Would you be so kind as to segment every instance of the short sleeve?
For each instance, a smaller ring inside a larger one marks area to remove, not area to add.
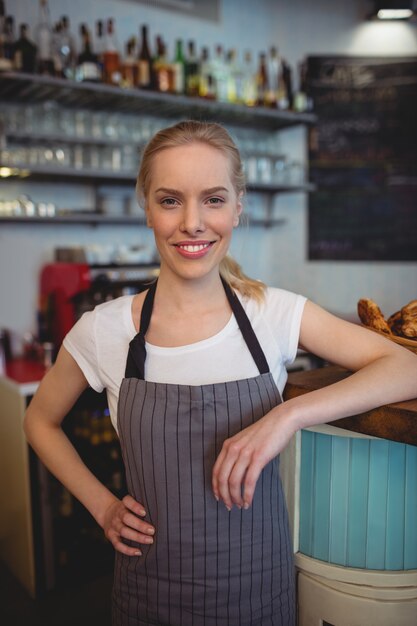
[[[96,334],[95,330],[96,326],[96,310],[84,313],[65,337],[62,344],[74,359],[82,371],[89,385],[97,392],[102,392],[105,387],[100,377],[100,369],[98,365]]]
[[[304,296],[281,289],[275,288],[269,288],[267,292],[267,300],[265,308],[265,314],[268,325],[273,335],[279,346],[283,363],[286,367],[293,362],[297,354],[302,317],[306,300]]]

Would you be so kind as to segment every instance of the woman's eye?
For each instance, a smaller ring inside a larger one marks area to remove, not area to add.
[[[168,207],[174,206],[177,204],[177,200],[173,198],[165,198],[161,200],[161,204],[164,206],[170,206]]]
[[[222,198],[216,197],[212,197],[208,199],[208,203],[211,205],[215,205],[214,206],[223,204],[224,200]]]

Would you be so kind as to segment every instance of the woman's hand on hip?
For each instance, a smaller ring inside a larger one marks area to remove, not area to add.
[[[146,513],[144,507],[128,494],[121,500],[116,499],[107,509],[104,515],[103,529],[106,537],[112,544],[115,549],[123,554],[130,556],[137,556],[142,554],[139,548],[126,545],[123,541],[124,538],[139,544],[152,544],[155,532],[155,528],[147,522],[141,519]]]
[[[252,503],[256,484],[261,472],[265,466],[285,448],[295,431],[291,425],[290,420],[278,414],[278,406],[255,423],[224,441],[222,448],[213,468],[212,483],[213,492],[217,500],[222,500],[230,511],[234,504],[240,508],[248,508]]]

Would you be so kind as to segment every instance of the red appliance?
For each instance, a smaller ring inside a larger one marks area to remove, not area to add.
[[[74,297],[78,294],[88,291],[91,287],[91,278],[90,269],[87,264],[67,263],[60,262],[45,265],[42,269],[40,279],[40,303],[39,307],[40,315],[39,324],[41,339],[52,341],[56,348],[60,346],[64,337],[74,324],[77,318],[75,309],[76,305]]]
[[[40,278],[39,327],[39,337],[42,342],[52,342],[57,352],[62,342],[64,337],[85,311],[92,310],[96,305],[122,295],[137,293],[145,288],[159,273],[159,264],[155,263],[131,265],[90,265],[82,263],[55,262],[46,265],[42,268]]]

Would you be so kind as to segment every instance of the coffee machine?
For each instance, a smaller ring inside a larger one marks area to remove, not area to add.
[[[52,342],[57,352],[61,345],[64,337],[85,311],[91,310],[97,305],[120,296],[137,293],[145,289],[159,274],[159,263],[146,263],[134,265],[91,265],[84,263],[55,262],[43,265],[40,276],[40,288],[38,322],[39,332],[39,338],[41,342]]]

